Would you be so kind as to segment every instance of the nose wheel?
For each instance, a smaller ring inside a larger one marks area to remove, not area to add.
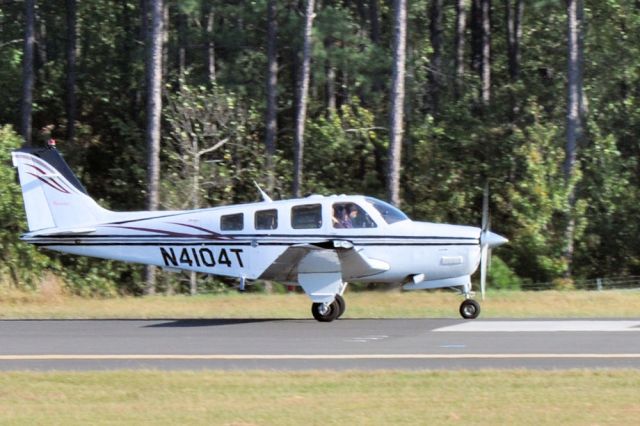
[[[480,313],[481,309],[480,308],[480,304],[476,301],[472,299],[467,299],[462,302],[460,306],[459,311],[461,315],[464,319],[474,319],[478,317]]]

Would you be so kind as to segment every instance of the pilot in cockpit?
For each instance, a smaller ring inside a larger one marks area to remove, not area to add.
[[[337,205],[334,205],[333,211],[333,215],[332,220],[334,228],[352,228],[353,226],[351,219],[348,205],[341,204]]]

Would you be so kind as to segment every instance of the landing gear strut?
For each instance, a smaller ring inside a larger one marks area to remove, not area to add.
[[[460,306],[459,311],[461,315],[464,319],[474,319],[478,317],[480,313],[481,309],[480,308],[480,304],[476,301],[472,299],[467,299],[462,302]]]

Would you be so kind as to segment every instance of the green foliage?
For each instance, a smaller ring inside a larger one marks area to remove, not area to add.
[[[61,266],[54,270],[56,274],[64,279],[65,289],[73,294],[88,297],[112,297],[118,295],[142,295],[143,281],[141,272],[142,268],[123,263],[70,255],[57,256]]]
[[[512,137],[515,147],[513,161],[515,180],[506,184],[506,195],[497,194],[499,209],[508,209],[514,233],[510,235],[512,242],[512,251],[517,263],[517,270],[536,281],[545,282],[563,273],[566,267],[561,256],[564,245],[564,228],[562,220],[568,212],[567,199],[567,189],[561,167],[564,159],[564,151],[556,143],[561,130],[553,125],[545,124],[539,120],[539,110],[535,105],[530,108],[533,123],[525,129],[515,131]]]
[[[47,257],[41,254],[32,246],[19,241],[19,237],[27,228],[20,187],[17,183],[16,174],[11,162],[11,151],[18,148],[21,144],[21,138],[12,130],[11,126],[2,126],[0,130],[0,189],[0,221],[3,225],[0,229],[0,275],[2,283],[11,283],[14,287],[22,289],[35,287],[44,271],[50,263]]]
[[[522,280],[503,260],[496,256],[492,256],[490,268],[487,278],[487,284],[489,289],[510,290],[517,290],[521,289],[523,284]]]
[[[306,189],[311,192],[325,194],[335,193],[339,194],[355,192],[381,196],[384,192],[383,159],[385,136],[374,124],[374,115],[360,105],[354,98],[351,105],[343,105],[338,114],[331,114],[327,117],[320,117],[308,123],[307,137],[310,142],[305,158]]]

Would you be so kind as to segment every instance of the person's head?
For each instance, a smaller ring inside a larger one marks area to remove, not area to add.
[[[358,210],[356,206],[354,205],[353,205],[349,207],[349,216],[352,218],[354,218],[358,216]]]

